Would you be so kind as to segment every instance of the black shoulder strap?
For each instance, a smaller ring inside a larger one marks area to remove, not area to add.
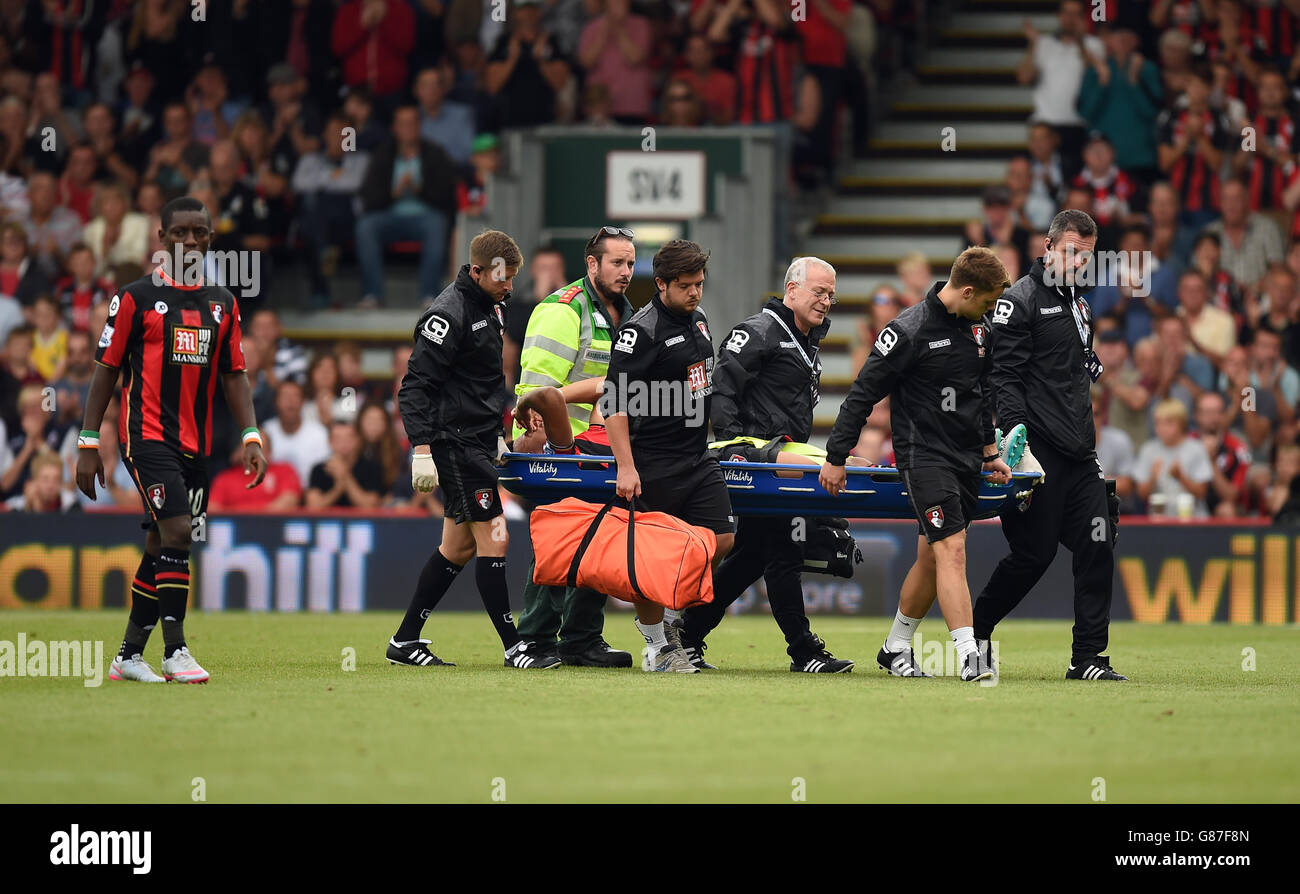
[[[568,588],[576,588],[578,572],[582,560],[604,518],[613,506],[617,496],[608,501],[597,514],[590,525],[571,562],[566,581]],[[634,537],[635,527],[635,498],[628,505],[627,563],[629,579],[635,593],[642,598],[645,598],[636,578]]]

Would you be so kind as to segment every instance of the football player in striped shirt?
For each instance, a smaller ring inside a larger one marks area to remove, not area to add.
[[[100,424],[120,378],[122,387],[119,432],[104,434],[119,437],[121,459],[138,487],[148,516],[144,555],[131,585],[132,605],[122,646],[110,669],[110,679],[152,682],[206,683],[210,675],[188,651],[183,626],[189,594],[189,561],[194,532],[203,530],[209,493],[208,461],[212,442],[212,400],[219,381],[234,418],[243,431],[245,474],[251,476],[246,487],[258,487],[267,471],[242,353],[239,311],[234,296],[225,288],[204,282],[201,271],[213,232],[210,214],[196,198],[180,197],[162,208],[159,240],[172,248],[169,259],[152,274],[125,285],[110,301],[108,321],[100,338],[80,439],[76,477],[79,489],[94,501],[96,479],[104,486],[104,465],[99,452]],[[161,676],[142,657],[151,631],[161,621],[164,644]]]

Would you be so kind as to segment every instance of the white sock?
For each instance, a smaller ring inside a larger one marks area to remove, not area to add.
[[[892,653],[903,651],[911,647],[911,643],[922,619],[918,618],[911,618],[905,615],[899,609],[884,644],[885,651]]]
[[[670,624],[680,618],[681,611],[665,608],[664,611],[664,622]]]
[[[656,651],[667,645],[663,622],[646,625],[637,620],[636,625],[648,645]]]
[[[968,656],[977,652],[978,648],[974,636],[972,625],[951,630],[951,635],[955,643],[959,660],[964,661]]]

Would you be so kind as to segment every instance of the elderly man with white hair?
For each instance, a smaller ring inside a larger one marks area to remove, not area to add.
[[[817,346],[829,328],[828,312],[835,301],[835,268],[817,257],[798,257],[786,271],[784,297],[770,299],[762,311],[733,328],[719,350],[714,372],[711,417],[716,442],[710,445],[719,459],[765,462],[822,462],[825,452],[806,444],[812,432],[813,409],[818,401],[821,369]],[[785,517],[740,516],[733,549],[714,573],[714,601],[684,611],[682,641],[688,658],[700,669],[713,668],[703,659],[704,638],[719,624],[728,606],[761,576],[765,579],[772,613],[787,641],[791,672],[836,673],[851,671],[854,662],[831,655],[820,638],[811,633],[804,607],[801,577],[804,544],[795,538],[796,520]]]

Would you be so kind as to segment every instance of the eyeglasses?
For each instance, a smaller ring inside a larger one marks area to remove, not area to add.
[[[815,289],[811,289],[799,283],[798,287],[803,289],[813,295],[818,301],[827,300],[832,306],[838,303],[835,291],[829,291],[819,288]]]

